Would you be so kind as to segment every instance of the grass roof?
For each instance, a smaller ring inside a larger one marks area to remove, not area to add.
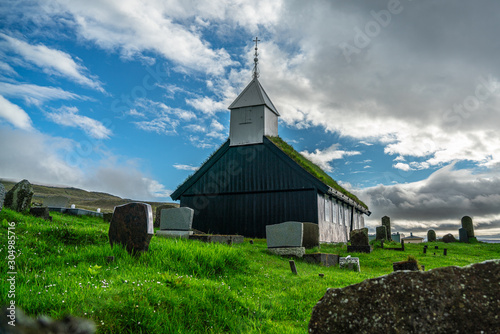
[[[274,137],[268,136],[267,138],[271,141],[286,154],[296,162],[303,168],[312,175],[327,185],[336,190],[347,196],[368,210],[368,206],[360,200],[354,195],[345,189],[341,186],[332,178],[318,166],[306,158],[298,152],[290,145],[278,136]]]

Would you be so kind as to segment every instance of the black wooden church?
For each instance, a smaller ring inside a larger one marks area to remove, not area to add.
[[[320,242],[347,242],[350,230],[364,227],[364,214],[370,214],[367,207],[354,196],[346,192],[318,167],[303,157],[278,137],[278,121],[279,113],[257,78],[257,46],[253,79],[230,106],[230,138],[187,180],[171,195],[172,199],[180,201],[180,206],[194,208],[193,228],[209,233],[220,234],[239,234],[248,237],[265,238],[265,226],[289,221],[310,222],[319,224]]]

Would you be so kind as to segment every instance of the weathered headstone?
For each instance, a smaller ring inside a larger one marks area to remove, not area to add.
[[[47,197],[43,198],[43,205],[49,207],[53,207],[64,208],[68,207],[70,198],[63,196],[49,196],[51,197]]]
[[[5,207],[7,207],[18,212],[26,211],[30,208],[33,195],[33,187],[28,180],[22,180],[14,186],[11,190],[6,193],[4,203]]]
[[[369,244],[368,232],[368,228],[361,228],[363,229],[358,229],[350,231],[350,241],[351,245],[348,246],[347,249],[348,252],[357,252],[370,253],[372,249],[370,245]]]
[[[191,230],[194,213],[193,209],[186,207],[179,207],[181,208],[161,209],[160,228],[162,230],[170,230],[187,231]]]
[[[303,223],[299,222],[293,222],[291,221],[278,224],[270,225],[266,225],[266,239],[268,248],[300,247],[302,247],[303,239]]]
[[[461,226],[467,230],[467,234],[469,238],[475,237],[474,232],[473,222],[471,217],[467,216],[463,216],[461,220]]]
[[[414,261],[403,261],[399,262],[394,262],[393,265],[393,271],[409,270],[412,271],[418,271],[419,269],[418,263]]]
[[[497,333],[500,326],[499,305],[500,285],[498,281],[500,274],[500,260],[493,260],[462,267],[445,267],[423,272],[397,271],[381,277],[365,280],[360,283],[341,288],[329,289],[313,309],[308,329],[310,334],[331,333],[480,333]]]
[[[148,250],[149,244],[154,232],[153,225],[152,209],[150,205],[145,203],[131,203],[115,207],[108,234],[111,247],[116,243],[123,245],[129,253],[134,254]]]
[[[357,272],[361,272],[360,267],[359,258],[357,257],[340,257],[339,260],[339,265],[340,269],[346,269],[353,270]]]
[[[303,225],[303,241],[302,246],[308,249],[312,248],[317,247],[320,245],[319,240],[319,225],[314,223],[302,223]]]
[[[387,240],[386,226],[377,226],[376,229],[376,240]]]
[[[463,227],[458,230],[459,232],[459,241],[464,243],[468,243],[469,241],[468,232],[466,228]]]
[[[428,230],[427,235],[427,241],[430,242],[435,242],[436,240],[436,232],[433,230]]]
[[[30,214],[36,217],[40,217],[46,220],[52,221],[52,217],[50,215],[48,207],[34,207],[30,208]]]
[[[381,218],[382,222],[382,226],[385,226],[386,228],[386,238],[387,240],[391,240],[391,228],[390,217],[386,216],[385,216]]]
[[[451,234],[447,234],[443,236],[442,241],[446,243],[455,242],[457,241],[455,237]]]
[[[2,210],[4,202],[5,195],[6,193],[5,194],[5,189],[4,185],[0,183],[0,211]]]
[[[284,256],[292,256],[296,257],[301,258],[305,255],[305,247],[280,247],[276,248],[268,248],[268,252],[275,255]]]
[[[161,211],[164,209],[178,208],[178,204],[174,203],[168,203],[170,204],[165,204],[157,206],[156,209],[154,220],[154,227],[155,227],[159,228],[161,223]]]

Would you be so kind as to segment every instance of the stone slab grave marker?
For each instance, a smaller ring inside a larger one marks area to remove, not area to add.
[[[178,205],[173,203],[169,203],[171,204],[167,204],[159,205],[156,209],[154,220],[154,227],[160,228],[161,215],[161,211],[164,209],[178,208]]]
[[[150,205],[145,203],[131,203],[115,207],[108,234],[111,247],[116,243],[122,244],[130,254],[135,254],[146,251],[148,250],[149,244],[154,232],[152,210]]]
[[[348,256],[346,257],[340,257],[339,261],[339,265],[340,269],[346,269],[353,270],[357,272],[360,272],[360,267],[359,258],[357,257],[352,257]]]
[[[386,216],[385,216],[380,220],[382,221],[381,224],[386,227],[386,239],[388,240],[392,240],[391,235],[391,228],[390,217]]]
[[[427,235],[427,241],[430,242],[435,242],[436,240],[436,232],[433,230],[428,230]]]
[[[386,226],[377,226],[376,229],[376,240],[385,240],[387,239]]]
[[[30,208],[30,214],[36,217],[40,217],[46,220],[52,221],[52,217],[50,215],[48,207],[34,207]]]
[[[469,242],[468,231],[464,228],[463,227],[458,230],[459,232],[459,241],[464,243],[468,243]]]
[[[310,223],[304,222],[303,225],[303,237],[302,246],[308,249],[312,248],[317,247],[320,245],[319,238],[319,225],[314,223]]]
[[[370,245],[369,244],[368,232],[368,228],[364,228],[360,229],[356,229],[351,231],[350,234],[350,239],[351,245],[347,246],[347,251],[350,252],[356,252],[371,253],[372,249]]]
[[[34,193],[33,191],[33,187],[28,180],[23,180],[18,183],[10,190],[6,193],[4,201],[4,205],[9,208],[18,212],[22,212],[28,210],[31,205],[31,201]]]
[[[177,208],[163,209],[161,210],[160,225],[160,229],[164,230],[191,231],[194,213],[194,210],[188,207],[181,207]]]
[[[6,194],[4,185],[0,183],[0,211],[2,210],[4,201],[5,195]]]
[[[446,243],[455,242],[457,241],[453,235],[451,234],[447,234],[443,236],[442,241]]]
[[[49,207],[67,208],[69,204],[70,199],[68,197],[62,196],[51,196],[43,198],[43,205]]]
[[[467,230],[467,234],[468,238],[470,238],[475,237],[473,223],[472,218],[468,216],[464,216],[461,220],[461,226]]]
[[[266,239],[268,248],[274,248],[297,247],[303,247],[303,224],[300,222],[296,222],[290,221],[282,223],[271,225],[266,225]]]

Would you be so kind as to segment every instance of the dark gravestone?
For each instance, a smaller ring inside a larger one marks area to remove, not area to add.
[[[5,187],[0,182],[0,211],[2,210],[5,196],[6,192],[5,191]]]
[[[381,218],[382,222],[382,226],[385,226],[386,228],[386,239],[388,240],[392,240],[391,233],[391,228],[390,217],[386,216],[385,216]]]
[[[302,247],[309,248],[307,249],[312,248],[320,246],[319,245],[319,225],[314,223],[303,223],[303,236]]]
[[[468,216],[464,216],[461,220],[461,226],[467,230],[468,237],[470,238],[475,236],[474,234],[474,230],[472,218]]]
[[[418,271],[419,269],[417,262],[411,261],[400,261],[402,262],[397,262],[393,263],[393,271],[409,270],[412,271]]]
[[[428,242],[435,242],[436,240],[436,232],[433,230],[429,230],[427,233],[427,238]]]
[[[124,205],[115,207],[108,234],[111,247],[116,243],[123,245],[130,254],[147,251],[149,246],[150,241],[154,233],[151,205],[144,203],[130,203]]]
[[[405,271],[397,271],[381,277],[365,280],[360,283],[337,289],[330,288],[312,310],[308,334],[329,333],[498,333],[500,326],[499,305],[500,285],[498,281],[500,274],[500,260],[493,260],[467,266],[462,268],[454,266],[434,269],[425,272]]]
[[[164,209],[178,208],[179,207],[178,205],[174,203],[169,203],[171,204],[166,204],[156,207],[156,211],[154,223],[154,227],[160,228],[161,216],[161,210]]]
[[[464,228],[463,227],[458,230],[459,232],[459,241],[464,243],[468,243],[469,242],[468,231]]]
[[[376,240],[387,240],[386,226],[379,226],[377,227],[376,228]]]
[[[7,207],[18,212],[26,211],[30,208],[33,195],[33,187],[28,180],[23,180],[16,184],[11,190],[6,193],[4,203],[5,207]]]
[[[36,217],[40,217],[46,220],[52,221],[52,217],[50,216],[48,207],[34,207],[30,208],[30,214]]]
[[[339,262],[339,255],[324,253],[313,253],[311,254],[304,254],[303,259],[308,263],[319,264],[328,267],[332,266],[336,266]]]
[[[447,234],[443,236],[442,241],[446,243],[455,242],[457,241],[453,235],[451,234]]]
[[[368,229],[367,228],[363,228],[361,229],[357,229],[350,232],[350,239],[351,245],[347,246],[347,251],[350,252],[355,252],[370,253],[372,249],[370,245],[369,244],[368,233]]]

